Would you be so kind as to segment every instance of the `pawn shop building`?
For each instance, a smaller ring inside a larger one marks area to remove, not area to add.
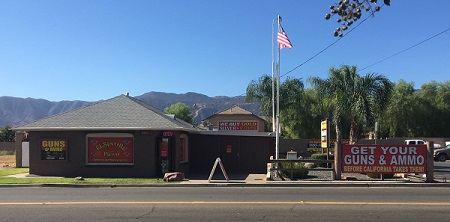
[[[29,144],[29,174],[55,176],[74,177],[78,176],[89,177],[161,177],[166,172],[182,172],[188,174],[206,173],[210,171],[216,158],[220,157],[228,173],[266,173],[266,164],[275,151],[273,133],[254,130],[250,126],[246,126],[248,130],[202,130],[171,115],[164,114],[157,109],[129,96],[122,95],[52,117],[38,120],[12,129],[16,132],[17,143],[21,143],[25,134]],[[17,149],[17,156],[22,155],[22,150]],[[226,122],[234,122],[232,115]],[[21,166],[19,160],[17,166]]]

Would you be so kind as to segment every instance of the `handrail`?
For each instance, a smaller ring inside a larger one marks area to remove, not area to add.
[[[334,175],[335,169],[334,164],[334,160],[327,160],[307,159],[298,159],[292,160],[286,159],[282,159],[274,160],[276,159],[272,159],[269,161],[271,166],[267,169],[271,172],[273,171],[277,171],[281,170],[281,168],[277,168],[278,164],[276,163],[290,163],[290,167],[288,168],[282,168],[282,170],[290,170],[290,178],[292,181],[293,177],[293,172],[302,170],[302,168],[293,168],[294,163],[298,162],[299,163],[303,162],[314,163],[325,163],[330,164],[332,165],[328,168],[312,168],[307,170],[312,171],[331,171],[333,172],[332,177],[333,181],[335,177]],[[276,165],[273,168],[272,165]]]

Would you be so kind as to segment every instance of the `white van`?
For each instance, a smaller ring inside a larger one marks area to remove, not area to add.
[[[406,145],[416,145],[425,144],[427,143],[423,140],[405,140],[404,143]]]
[[[405,140],[404,143],[406,145],[426,145],[426,142],[423,140]],[[442,146],[439,144],[435,143],[434,146],[434,148],[439,148]]]

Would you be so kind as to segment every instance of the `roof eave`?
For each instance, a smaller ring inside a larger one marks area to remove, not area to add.
[[[248,131],[250,132],[242,131],[219,131],[213,130],[215,131],[208,130],[206,131],[198,131],[199,134],[206,135],[213,135],[232,136],[241,136],[260,137],[275,137],[275,133],[273,132],[258,132]]]
[[[113,130],[122,131],[127,130],[156,131],[178,131],[195,132],[200,131],[196,128],[186,128],[182,127],[176,128],[160,128],[138,127],[17,127],[12,129],[14,131],[108,131]]]

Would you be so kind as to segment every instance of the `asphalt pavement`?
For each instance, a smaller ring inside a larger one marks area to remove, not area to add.
[[[187,175],[185,180],[178,182],[171,182],[155,184],[34,184],[29,186],[48,186],[57,187],[61,186],[84,187],[146,187],[169,186],[178,186],[187,187],[191,186],[220,187],[281,187],[450,187],[450,161],[444,162],[435,162],[435,174],[434,182],[426,184],[424,175],[421,174],[417,175],[411,174],[405,177],[396,177],[393,179],[370,179],[362,177],[355,179],[354,175],[349,176],[344,173],[341,180],[322,179],[308,180],[297,180],[293,181],[287,180],[270,180],[266,174],[231,174],[228,181],[220,171],[216,171],[212,178],[208,179],[209,175]],[[10,175],[13,177],[22,178],[27,177],[40,177],[40,176],[25,174]],[[15,186],[13,185],[1,185],[0,186]],[[16,186],[27,186],[25,185],[15,185]]]

